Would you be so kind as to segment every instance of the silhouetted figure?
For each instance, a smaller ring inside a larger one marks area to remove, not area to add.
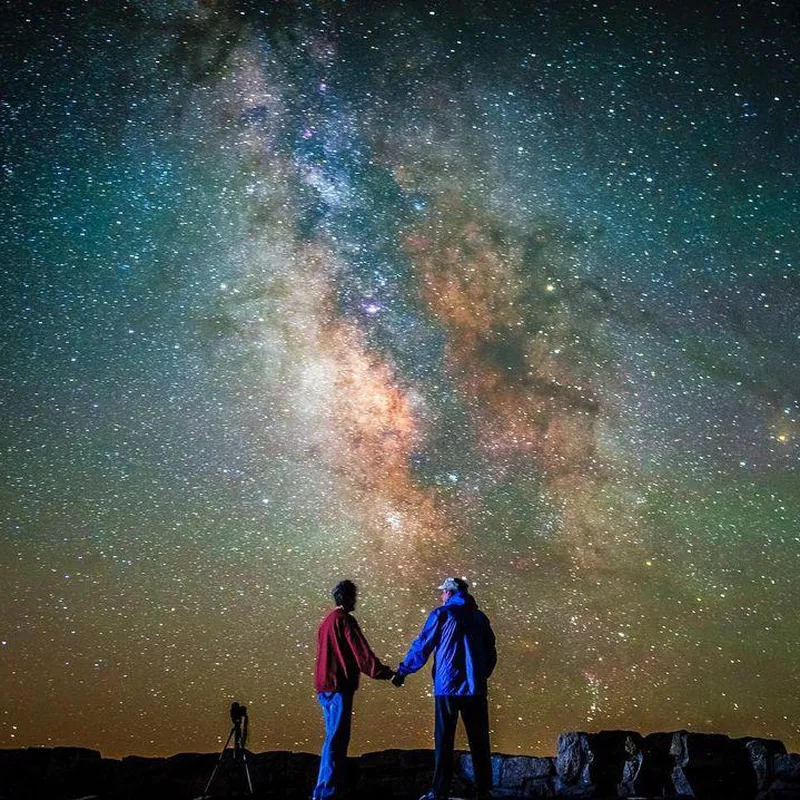
[[[447,800],[452,779],[455,734],[459,713],[464,723],[472,757],[477,799],[482,800],[491,796],[492,781],[487,694],[487,682],[497,662],[495,637],[488,619],[469,592],[467,582],[458,578],[447,578],[438,589],[442,592],[442,605],[431,612],[418,637],[414,640],[393,681],[398,686],[403,683],[405,676],[421,669],[433,652],[434,656],[433,674],[435,707],[435,769],[432,789],[419,800]]]
[[[315,680],[315,685],[325,724],[325,735],[317,784],[312,795],[313,800],[327,800],[341,797],[344,771],[351,731],[351,719],[354,694],[358,687],[361,672],[373,678],[388,680],[395,674],[388,666],[383,665],[373,653],[355,618],[351,614],[355,607],[357,598],[357,586],[348,579],[337,584],[332,593],[336,607],[325,617],[319,628]]]

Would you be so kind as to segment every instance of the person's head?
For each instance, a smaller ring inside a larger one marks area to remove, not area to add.
[[[467,593],[469,586],[467,582],[461,578],[451,577],[447,577],[439,588],[437,589],[442,592],[442,602],[444,603],[448,601],[453,595]]]
[[[357,587],[351,580],[343,580],[334,587],[332,593],[335,604],[342,607],[346,611],[351,611],[355,608],[357,596]]]

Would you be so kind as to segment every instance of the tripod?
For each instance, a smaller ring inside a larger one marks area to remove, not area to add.
[[[250,796],[254,793],[247,760],[245,747],[247,736],[248,720],[246,707],[234,702],[231,707],[230,714],[233,725],[204,791],[203,798],[210,797],[209,792],[223,759],[225,753],[232,738],[234,739],[233,756],[234,762],[241,763],[246,780]]]

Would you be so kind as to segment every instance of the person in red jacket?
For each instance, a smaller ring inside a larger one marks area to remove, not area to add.
[[[373,679],[388,680],[394,677],[394,671],[380,662],[371,649],[353,614],[357,598],[357,587],[353,582],[346,580],[337,584],[333,591],[333,598],[336,606],[324,619],[319,627],[315,679],[315,686],[325,722],[325,739],[322,749],[318,779],[311,800],[328,800],[341,797],[343,772],[350,738],[353,698],[362,672]]]

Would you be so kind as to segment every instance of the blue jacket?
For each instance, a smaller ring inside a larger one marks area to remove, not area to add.
[[[488,678],[494,669],[497,659],[494,634],[487,617],[478,607],[473,597],[467,593],[458,593],[451,596],[445,604],[432,611],[420,633],[411,645],[405,658],[398,668],[400,675],[412,674],[422,668],[432,653],[434,654],[433,669],[434,695],[486,695]]]

